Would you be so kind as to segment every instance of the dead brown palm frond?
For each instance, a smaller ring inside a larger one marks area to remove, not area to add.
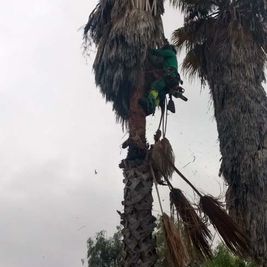
[[[151,154],[152,166],[155,171],[159,176],[163,175],[165,177],[169,179],[172,175],[174,171],[173,166],[169,163],[170,161],[173,165],[175,160],[173,150],[169,141],[167,138],[163,138],[163,139],[157,142],[153,146]],[[162,156],[162,150],[163,152],[165,156]]]
[[[220,202],[212,197],[213,196],[202,195],[190,181],[178,170],[174,164],[165,157],[166,159],[180,177],[195,191],[200,198],[200,208],[207,216],[215,228],[221,236],[223,240],[228,247],[233,253],[246,256],[249,255],[250,248],[249,247],[249,241],[248,239],[240,228],[232,219],[226,212]],[[163,158],[165,155],[164,151],[161,150]],[[170,182],[167,183],[170,184]]]
[[[212,257],[212,252],[210,246],[209,241],[211,241],[212,236],[209,230],[206,225],[202,221],[190,203],[184,195],[181,190],[173,188],[170,193],[171,205],[174,205],[177,211],[177,215],[181,218],[184,226],[184,231],[187,237],[189,245],[192,246],[192,250],[196,252],[198,257],[202,259],[207,259]]]
[[[203,212],[206,214],[216,230],[217,230],[230,250],[236,254],[243,256],[249,255],[249,243],[247,238],[236,223],[232,219],[226,212],[223,208],[222,203],[215,199],[211,196],[202,196],[200,199],[200,206]]]
[[[188,254],[183,243],[182,238],[177,228],[172,221],[168,215],[164,213],[162,217],[162,221],[165,238],[166,243],[167,247],[167,257],[168,261],[171,266],[180,267],[185,267],[187,264],[189,259]]]

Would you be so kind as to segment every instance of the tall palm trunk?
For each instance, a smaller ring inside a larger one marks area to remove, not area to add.
[[[207,61],[207,79],[210,87],[214,105],[222,157],[221,171],[229,187],[226,196],[226,201],[231,215],[247,232],[251,240],[252,255],[262,266],[267,267],[267,133],[267,98],[262,84],[264,77],[263,73],[264,67],[264,59],[259,54],[260,49],[248,34],[245,41],[221,39],[217,35],[204,54]]]
[[[144,112],[138,103],[138,100],[143,96],[144,90],[144,82],[143,75],[140,75],[140,82],[134,92],[130,102],[129,131],[130,137],[133,142],[129,147],[128,158],[124,162],[124,182],[125,186],[124,191],[124,213],[122,217],[124,244],[125,257],[124,266],[127,267],[147,267],[154,266],[157,259],[155,245],[155,241],[152,236],[155,225],[155,218],[152,214],[152,206],[153,200],[152,193],[153,181],[148,164],[145,157],[146,151],[146,144],[145,131],[146,121]]]
[[[124,266],[127,267],[150,267],[155,265],[157,258],[155,247],[155,241],[152,236],[155,225],[155,219],[152,213],[152,204],[153,200],[152,195],[152,189],[153,181],[150,174],[148,166],[145,162],[141,163],[132,160],[124,170],[124,181],[125,185],[124,194],[124,211],[122,223],[124,227],[123,231],[124,241],[124,249],[125,255]]]

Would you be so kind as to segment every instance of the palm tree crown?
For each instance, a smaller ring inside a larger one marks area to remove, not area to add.
[[[107,101],[113,102],[113,108],[117,116],[117,119],[123,122],[127,122],[129,115],[129,103],[136,80],[140,72],[143,68],[147,57],[147,52],[149,48],[161,45],[164,39],[161,17],[164,11],[163,4],[163,0],[148,0],[144,1],[132,0],[100,0],[98,4],[89,17],[88,22],[84,30],[84,38],[86,47],[90,46],[92,40],[97,47],[97,54],[93,66],[95,73],[96,84],[100,87],[101,92]]]
[[[258,0],[254,1],[244,0],[235,1],[229,0],[170,0],[173,5],[181,8],[185,15],[185,21],[184,26],[175,31],[172,38],[179,49],[185,47],[187,51],[187,55],[183,63],[183,67],[190,75],[199,74],[203,83],[207,76],[207,57],[205,53],[207,48],[215,58],[220,59],[216,62],[223,62],[222,55],[230,55],[236,57],[236,64],[247,62],[246,50],[242,44],[249,44],[255,46],[257,54],[251,55],[254,62],[258,62],[263,70],[263,66],[266,59],[266,54],[264,48],[266,52],[267,37],[266,32],[266,16],[267,4],[266,0]],[[229,42],[233,43],[232,49],[238,49],[238,51],[227,51]],[[264,78],[264,72],[259,74],[259,78],[262,82]],[[250,70],[251,72],[247,75],[254,75],[253,65]]]

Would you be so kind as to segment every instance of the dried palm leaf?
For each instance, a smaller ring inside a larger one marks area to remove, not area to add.
[[[167,254],[167,258],[171,266],[180,267],[185,267],[187,264],[189,260],[188,254],[186,250],[180,234],[177,228],[172,221],[168,215],[164,213],[162,217],[162,220],[165,237],[167,248],[168,253]]]
[[[203,212],[206,214],[216,230],[217,230],[230,250],[236,254],[244,256],[249,255],[249,243],[247,238],[238,226],[226,212],[223,208],[222,203],[215,199],[211,196],[202,196],[200,199],[200,206]]]
[[[175,206],[177,211],[177,215],[181,218],[184,226],[184,231],[186,235],[190,245],[192,246],[192,251],[196,251],[198,256],[202,259],[207,259],[212,257],[212,252],[210,247],[209,242],[212,236],[209,230],[206,225],[202,221],[190,203],[184,195],[181,190],[173,188],[170,193],[171,205]]]
[[[234,253],[240,255],[245,256],[249,255],[250,248],[248,239],[240,228],[232,219],[226,212],[223,208],[222,204],[217,200],[210,196],[206,196],[202,195],[190,181],[180,172],[172,162],[168,160],[166,155],[166,159],[180,177],[199,195],[200,199],[200,206],[202,210],[207,216],[215,228],[221,236],[223,240],[230,250]],[[162,155],[164,158],[165,154],[162,150]]]
[[[173,167],[175,159],[174,155],[173,150],[169,141],[167,138],[163,138],[163,139],[157,142],[156,143],[153,147],[151,155],[152,162],[152,166],[156,173],[162,174],[164,177],[171,178],[172,175],[174,171]],[[172,164],[169,163],[171,162]]]

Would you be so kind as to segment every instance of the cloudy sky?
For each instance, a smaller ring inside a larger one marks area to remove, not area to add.
[[[115,121],[110,104],[106,104],[94,84],[92,69],[93,51],[90,58],[86,60],[82,55],[80,27],[86,22],[89,13],[96,4],[97,0],[81,0],[77,2],[68,0],[9,0],[2,3],[0,13],[0,33],[1,37],[0,62],[0,146],[0,266],[7,267],[79,267],[86,254],[86,239],[105,228],[110,236],[120,221],[115,210],[121,210],[121,205],[123,188],[121,171],[117,166],[126,153],[120,147],[126,135]],[[184,78],[186,94],[191,100],[187,103],[177,101],[177,114],[169,116],[168,136],[175,150],[177,166],[203,191],[219,195],[224,189],[218,171],[220,158],[212,106],[208,90],[201,90],[198,80],[189,81]],[[177,11],[172,11],[168,7],[164,21],[167,37],[183,21]],[[148,134],[150,141],[158,123],[158,116],[148,119]],[[189,188],[177,179],[175,183],[193,197]],[[161,191],[166,210],[168,210],[167,192]],[[155,199],[154,213],[158,214],[157,200]]]

